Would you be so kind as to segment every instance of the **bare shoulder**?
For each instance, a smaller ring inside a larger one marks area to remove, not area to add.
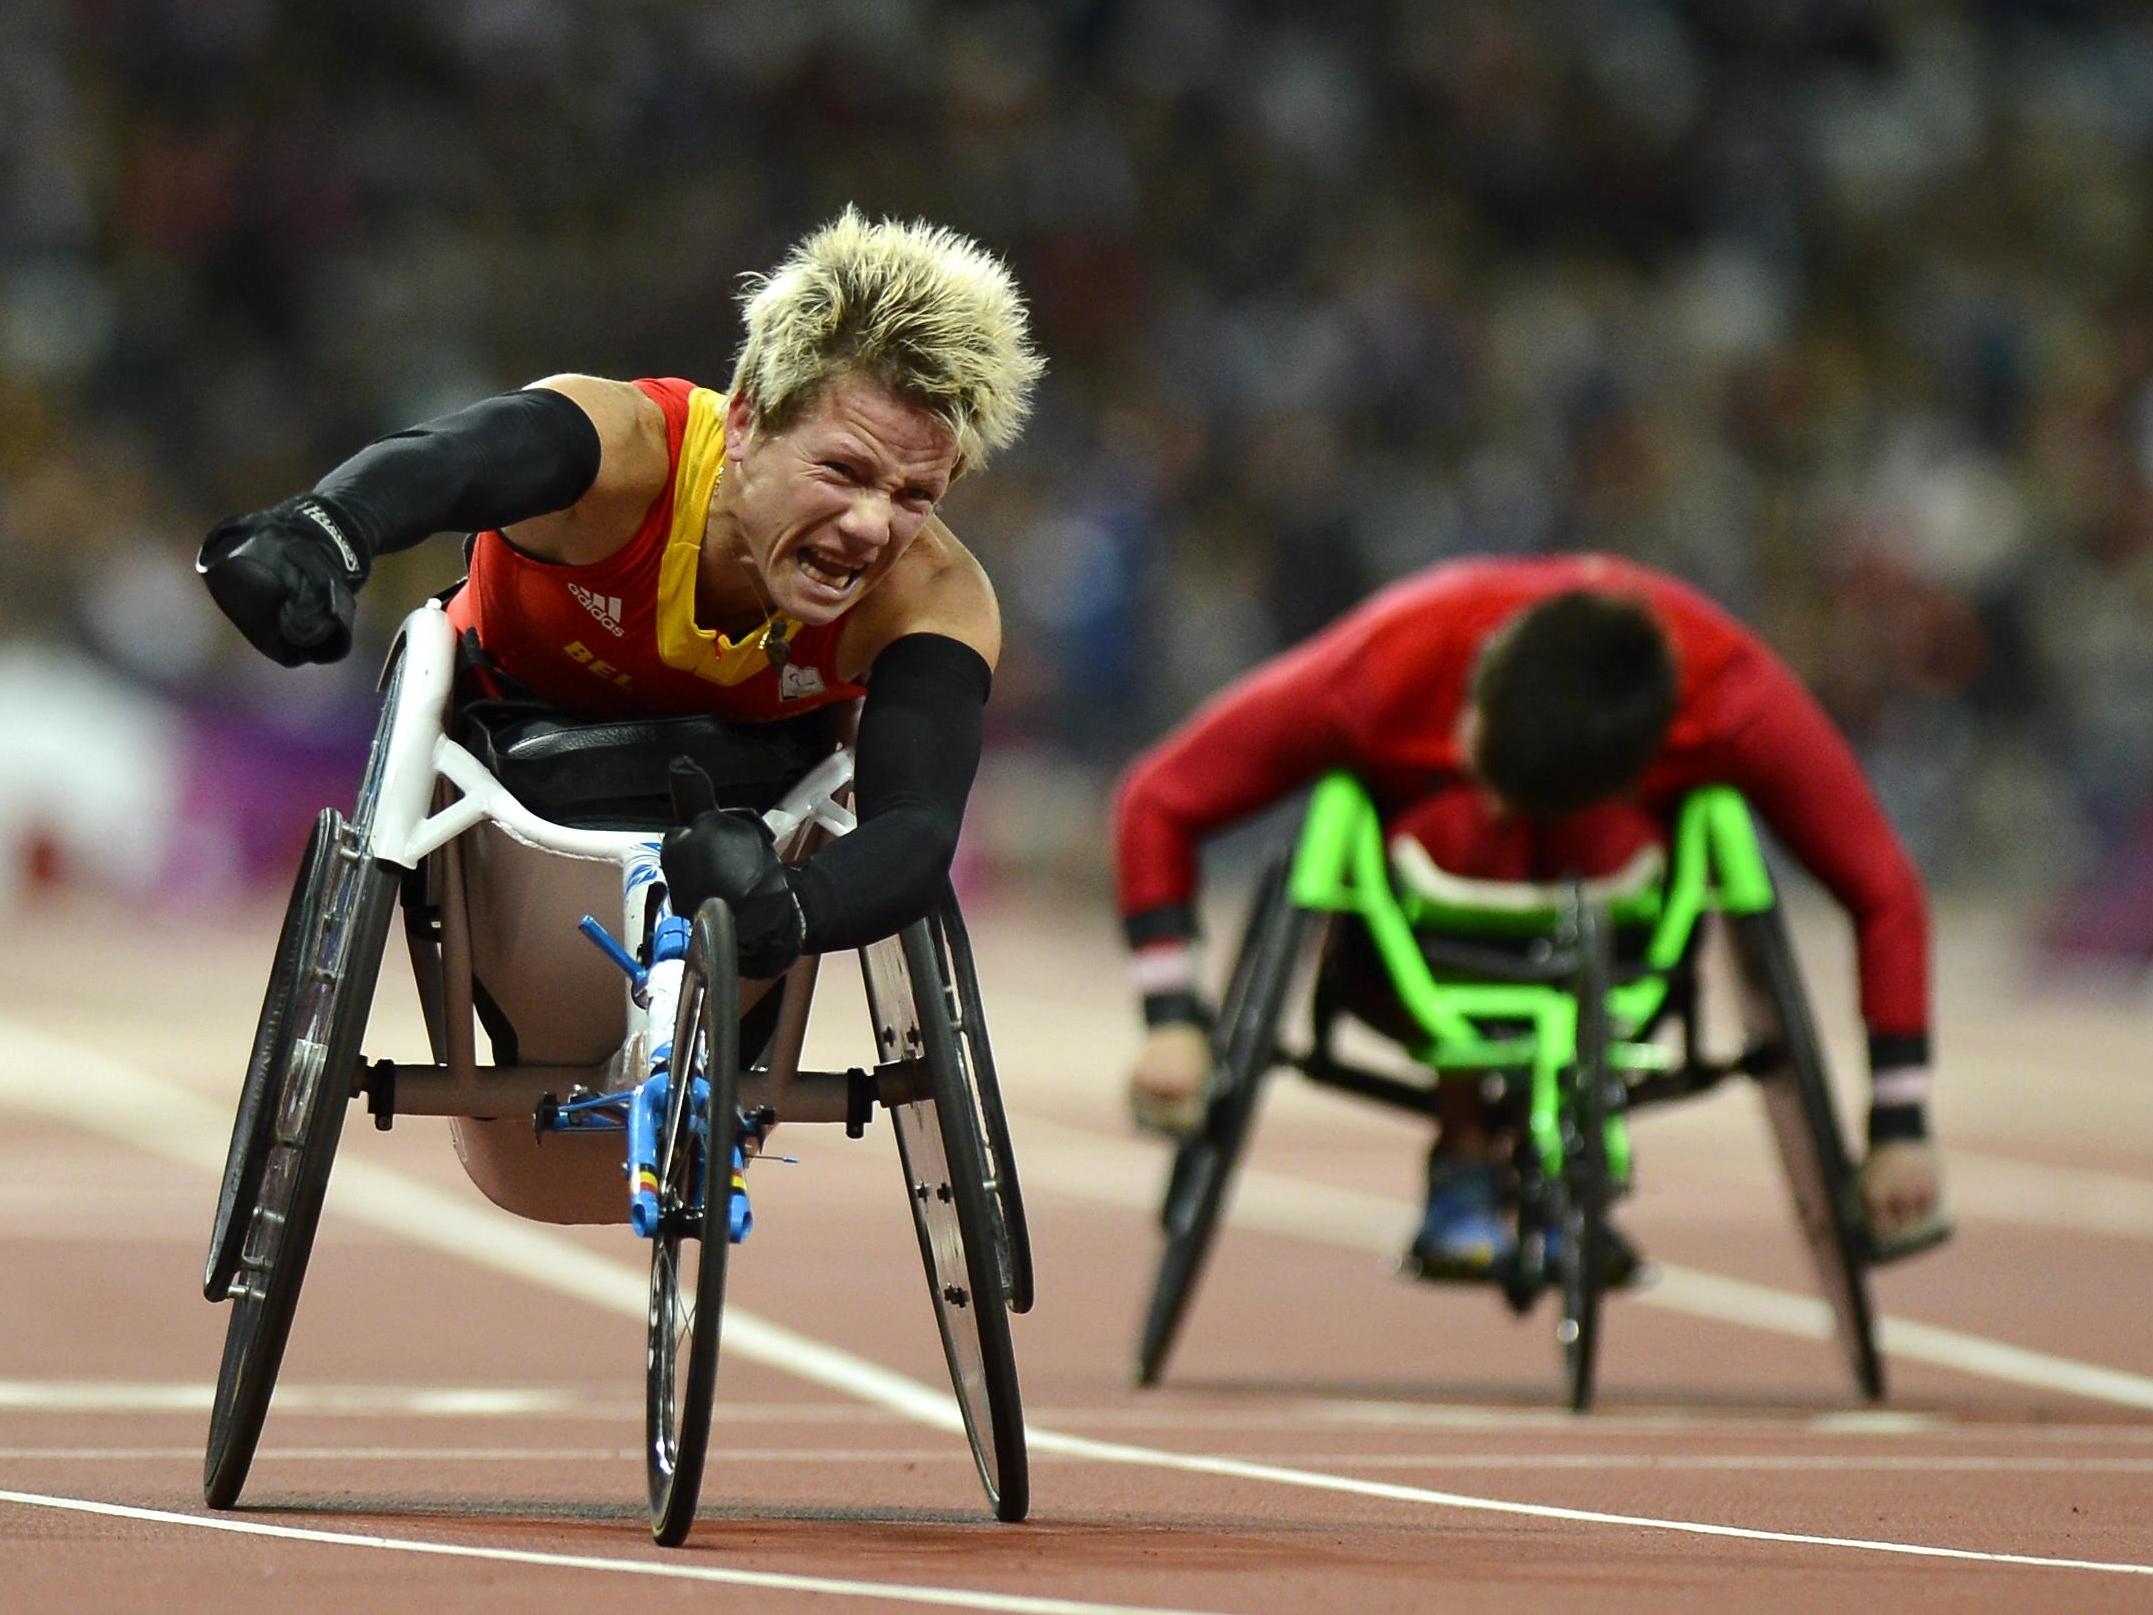
[[[599,438],[601,452],[598,474],[591,488],[570,508],[519,523],[507,535],[525,552],[565,564],[586,564],[609,557],[633,536],[650,505],[666,487],[672,470],[665,414],[656,401],[633,383],[575,374],[561,374],[532,383],[532,387],[561,393],[579,406],[591,420]]]
[[[899,561],[849,617],[840,644],[840,663],[848,678],[866,674],[883,648],[906,634],[933,633],[955,639],[977,651],[992,669],[998,662],[1002,641],[999,607],[988,573],[938,516],[927,521]]]

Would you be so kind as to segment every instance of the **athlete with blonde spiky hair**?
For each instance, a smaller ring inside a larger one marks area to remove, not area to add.
[[[701,714],[765,723],[864,696],[857,747],[858,830],[794,867],[779,864],[753,815],[707,812],[668,839],[664,864],[679,913],[717,894],[735,903],[744,971],[774,975],[800,954],[853,947],[889,934],[929,910],[943,886],[978,757],[984,704],[1000,649],[999,609],[984,570],[934,513],[952,481],[1018,436],[1044,364],[1030,346],[1023,300],[1006,266],[966,237],[926,223],[871,222],[852,207],[802,240],[768,276],[749,276],[742,301],[747,334],[727,396],[676,378],[617,381],[562,374],[375,442],[303,494],[213,529],[196,563],[214,598],[256,646],[285,665],[338,659],[350,649],[354,597],[376,557],[446,529],[473,533],[468,577],[448,609],[501,676],[555,704],[599,717]]]
[[[783,430],[812,405],[834,370],[868,377],[923,408],[949,429],[956,441],[956,474],[981,467],[989,455],[1015,439],[1029,411],[1031,387],[1044,366],[1027,346],[1023,302],[1006,268],[953,230],[923,225],[871,224],[849,205],[837,219],[808,237],[769,275],[748,275],[743,307],[748,334],[735,367],[732,391],[751,400],[755,420],[766,429]]]

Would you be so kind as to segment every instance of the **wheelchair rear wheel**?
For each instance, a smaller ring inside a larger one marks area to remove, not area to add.
[[[1212,1032],[1213,1072],[1203,1122],[1177,1149],[1161,1214],[1167,1241],[1139,1341],[1136,1380],[1141,1387],[1157,1383],[1213,1240],[1227,1189],[1251,1128],[1261,1087],[1276,1054],[1278,1031],[1295,966],[1317,915],[1293,907],[1286,895],[1287,865],[1283,858],[1268,871],[1253,904]]]
[[[1605,1145],[1611,1087],[1607,1057],[1610,1038],[1607,998],[1612,972],[1610,938],[1604,914],[1581,899],[1577,907],[1576,1048],[1563,1127],[1565,1159],[1551,1197],[1560,1239],[1556,1264],[1563,1307],[1556,1334],[1563,1353],[1569,1405],[1574,1412],[1589,1411],[1594,1395],[1599,1322],[1604,1292],[1608,1249],[1607,1216],[1614,1192]]]
[[[333,810],[325,810],[316,820],[300,862],[281,927],[238,1106],[213,1223],[203,1281],[205,1298],[213,1302],[226,1299],[238,1267],[240,1244],[247,1227],[241,1208],[251,1209],[268,1151],[271,1113],[270,1090],[289,1040],[283,1036],[285,1021],[294,1001],[302,948],[317,914],[332,865],[338,820]]]
[[[711,899],[696,913],[673,1032],[673,1067],[657,1161],[660,1222],[652,1238],[647,1351],[646,1460],[653,1537],[660,1546],[678,1546],[694,1521],[710,1433],[734,1190],[733,1151],[739,1137],[739,984],[733,914],[721,900]]]
[[[962,1423],[992,1510],[1004,1522],[1021,1521],[1029,1510],[1028,1457],[1010,1324],[1008,1280],[998,1203],[989,1179],[979,1110],[949,1010],[950,981],[926,920],[862,952],[883,1067],[904,1066],[910,1089],[890,1107],[912,1215]]]
[[[948,961],[943,978],[961,1060],[977,1108],[997,1224],[997,1248],[1002,1257],[1009,1310],[1021,1314],[1030,1311],[1034,1294],[1033,1265],[1028,1229],[1006,1113],[992,1057],[983,1004],[968,934],[953,890],[931,921],[939,958]]]
[[[1833,1107],[1823,1055],[1782,913],[1776,908],[1732,919],[1732,933],[1746,980],[1752,1014],[1778,1057],[1771,1068],[1756,1073],[1795,1206],[1825,1296],[1833,1310],[1840,1342],[1861,1394],[1872,1402],[1884,1396],[1885,1381],[1868,1284],[1868,1234],[1856,1178]]]
[[[204,1473],[204,1496],[212,1507],[229,1507],[243,1487],[285,1350],[353,1080],[397,888],[397,870],[368,856],[362,829],[327,809],[317,819],[280,939],[235,1124],[205,1275],[205,1290],[233,1304],[213,1402]]]

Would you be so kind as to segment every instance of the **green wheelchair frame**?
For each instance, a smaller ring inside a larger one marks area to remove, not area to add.
[[[1315,1037],[1305,1054],[1282,1051],[1279,1030],[1302,956],[1337,915],[1361,922],[1415,1034],[1405,1051],[1437,1080],[1498,1080],[1521,1097],[1519,1258],[1503,1279],[1506,1297],[1522,1312],[1543,1288],[1557,1288],[1569,1404],[1581,1412],[1592,1403],[1608,1207],[1630,1186],[1629,1109],[1703,1091],[1735,1073],[1757,1080],[1807,1241],[1859,1391],[1872,1400],[1884,1394],[1866,1273],[1873,1260],[1851,1162],[1833,1108],[1822,1051],[1749,807],[1733,788],[1710,786],[1687,797],[1676,816],[1665,879],[1650,889],[1602,902],[1574,881],[1560,906],[1513,909],[1462,905],[1399,892],[1392,886],[1378,809],[1355,777],[1335,772],[1317,784],[1293,853],[1270,866],[1251,911],[1212,1029],[1214,1065],[1202,1124],[1178,1145],[1161,1217],[1168,1237],[1138,1351],[1138,1383],[1156,1383],[1197,1281],[1267,1072],[1287,1064],[1320,1084],[1432,1116],[1435,1087],[1345,1064],[1330,1051],[1335,1009],[1318,986]],[[1714,1063],[1698,1056],[1695,946],[1708,913],[1727,925],[1742,979],[1747,1046],[1735,1060]],[[1613,936],[1642,934],[1641,960],[1618,971]],[[1675,1045],[1654,1036],[1672,1013],[1682,1024]]]

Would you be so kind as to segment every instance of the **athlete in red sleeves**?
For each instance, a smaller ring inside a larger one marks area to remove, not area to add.
[[[856,751],[857,828],[793,867],[780,864],[756,815],[712,810],[667,838],[663,864],[678,912],[720,894],[735,905],[743,972],[774,976],[802,952],[853,948],[892,933],[930,909],[943,887],[979,754],[983,709],[1001,642],[997,603],[983,569],[934,514],[951,482],[1018,435],[1039,373],[1020,296],[1005,267],[964,237],[931,226],[868,221],[850,208],[750,285],[742,306],[748,333],[726,396],[676,379],[625,382],[561,375],[375,442],[301,496],[213,529],[197,563],[212,596],[257,647],[284,664],[337,659],[350,649],[354,598],[376,557],[445,530],[475,533],[469,578],[449,609],[503,673],[546,698],[592,715],[708,714],[764,722],[864,694]]]
[[[1252,671],[1135,762],[1122,782],[1116,817],[1119,894],[1149,1032],[1130,1079],[1138,1120],[1174,1132],[1194,1125],[1210,1057],[1191,953],[1199,841],[1334,768],[1351,769],[1375,794],[1401,884],[1547,880],[1612,875],[1651,860],[1681,797],[1710,782],[1739,788],[1788,850],[1833,893],[1854,924],[1873,1085],[1862,1187],[1875,1234],[1884,1243],[1918,1238],[1943,1220],[1940,1159],[1929,1139],[1929,928],[1923,885],[1843,739],[1795,676],[1751,633],[1674,579],[1610,557],[1571,556],[1443,564],[1382,592],[1314,638]],[[1512,1237],[1497,1212],[1502,1180],[1472,1094],[1446,1084],[1447,1109],[1431,1163],[1429,1213],[1409,1259],[1429,1277],[1479,1277],[1508,1252]]]

